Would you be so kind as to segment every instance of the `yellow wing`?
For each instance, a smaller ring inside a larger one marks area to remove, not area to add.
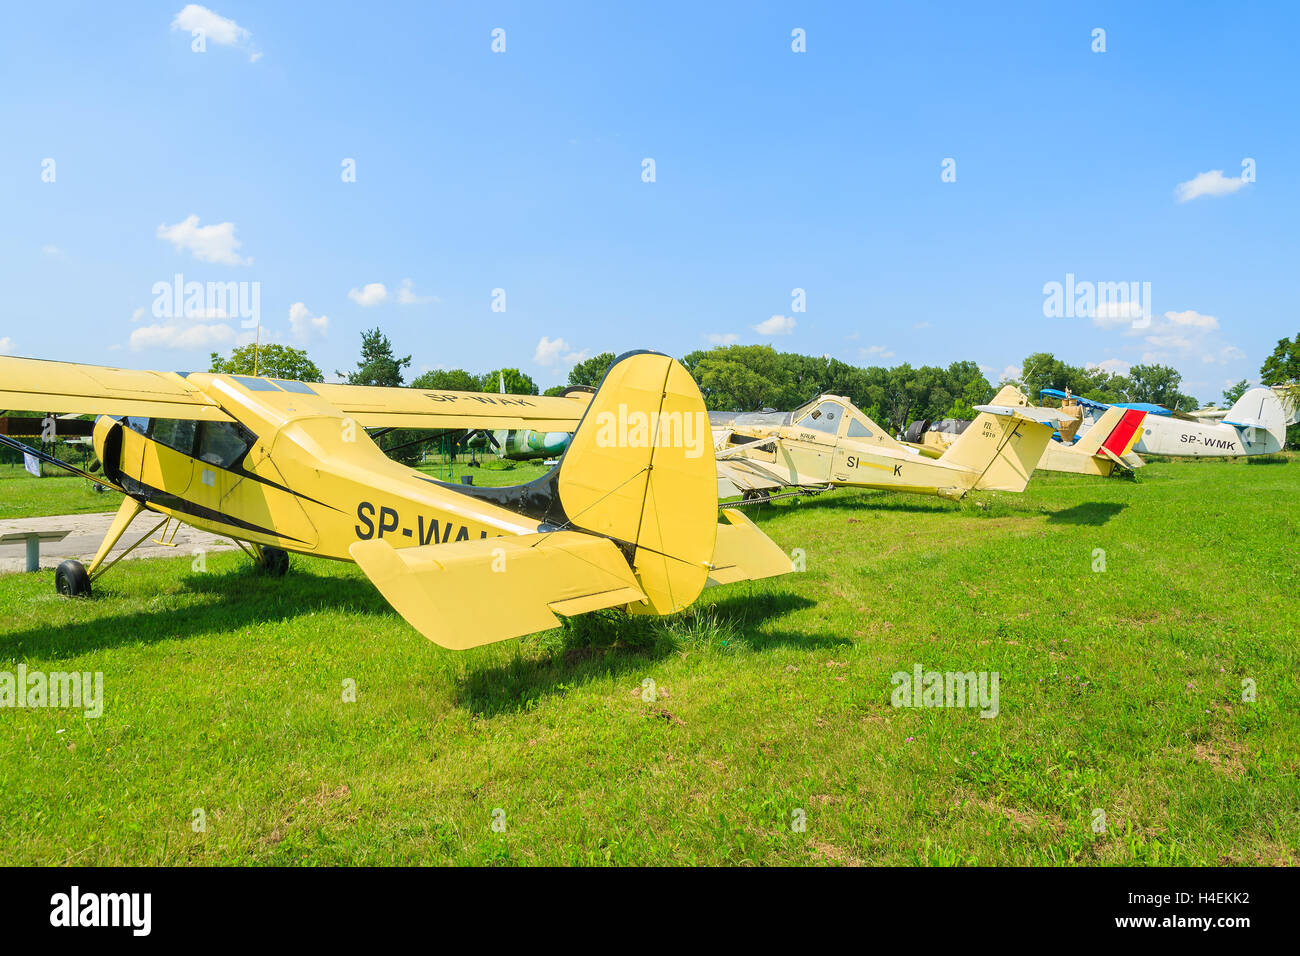
[[[539,431],[574,432],[591,398],[590,392],[576,392],[564,397],[462,392],[400,387],[384,387],[338,384],[311,384],[315,392],[365,427],[395,427],[423,429],[449,428],[516,429],[526,428]]]
[[[139,371],[24,358],[0,357],[0,408],[10,411],[21,411],[171,418],[229,422],[233,420],[182,376],[173,372]]]

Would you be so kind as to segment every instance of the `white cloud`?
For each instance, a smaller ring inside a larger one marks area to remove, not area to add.
[[[183,31],[194,35],[196,31],[201,31],[206,42],[224,46],[241,47],[249,50],[251,63],[261,59],[262,54],[250,49],[251,33],[234,21],[198,4],[188,4],[175,16],[171,24],[172,31]]]
[[[146,310],[142,307],[138,307],[133,312],[131,319],[132,323],[138,323],[146,316]]]
[[[769,336],[790,334],[797,324],[794,318],[780,315],[774,315],[752,327],[754,331],[761,335]]]
[[[1022,380],[1023,376],[1023,368],[1009,364],[1002,372],[999,379],[999,383],[1018,382]]]
[[[253,260],[241,258],[237,252],[242,243],[234,237],[235,225],[231,222],[200,226],[198,215],[192,215],[172,226],[160,225],[157,229],[157,238],[172,242],[178,251],[188,251],[199,261],[230,265],[251,265]]]
[[[51,257],[60,257],[63,255],[63,251],[56,245],[52,244],[47,244],[42,246],[42,253]]]
[[[1245,358],[1245,353],[1240,349],[1235,346],[1227,345],[1215,352],[1202,355],[1202,362],[1208,364],[1226,364],[1231,361],[1239,360]]]
[[[1092,369],[1099,369],[1109,373],[1124,376],[1128,375],[1131,367],[1129,363],[1117,358],[1110,358],[1098,363],[1087,363],[1085,368]]]
[[[931,323],[927,321],[921,321],[914,324],[913,329],[920,330],[927,329],[931,327]]]
[[[739,336],[733,333],[710,333],[706,335],[706,340],[710,343],[716,345],[728,345],[737,343],[739,340]]]
[[[1224,364],[1244,358],[1242,350],[1223,341],[1219,333],[1220,323],[1217,317],[1192,310],[1178,311],[1167,311],[1155,317],[1143,340],[1149,349],[1142,354],[1142,362],[1169,364],[1176,362],[1200,360],[1204,364]]]
[[[1187,310],[1182,312],[1176,312],[1168,311],[1164,313],[1164,317],[1174,324],[1182,326],[1190,326],[1203,329],[1212,330],[1219,328],[1219,323],[1216,317],[1199,313],[1193,310]]]
[[[433,303],[438,301],[437,296],[424,296],[416,295],[413,290],[413,284],[410,278],[402,279],[402,281],[397,293],[397,299],[399,303],[404,305]]]
[[[14,350],[14,344],[11,338],[6,336],[7,337],[0,337],[0,354],[11,354]]]
[[[895,353],[884,346],[878,345],[873,345],[859,350],[860,356],[865,359],[889,359],[894,357]]]
[[[533,358],[535,364],[547,366],[558,365],[566,365],[570,366],[584,360],[589,357],[589,350],[573,351],[567,342],[562,338],[551,339],[546,336],[542,336],[536,348]]]
[[[1102,328],[1114,328],[1132,324],[1136,320],[1142,318],[1144,314],[1144,305],[1141,301],[1107,301],[1096,304],[1093,309],[1090,317],[1095,325]]]
[[[347,293],[349,298],[363,307],[369,307],[383,303],[388,300],[388,291],[382,283],[375,282],[366,284],[361,289],[354,288]]]
[[[1179,184],[1176,188],[1176,195],[1179,202],[1186,202],[1204,196],[1217,197],[1231,194],[1246,185],[1246,179],[1225,177],[1222,170],[1212,170],[1199,174],[1191,180]]]
[[[1183,334],[1169,333],[1146,335],[1144,342],[1158,349],[1180,351],[1184,352],[1192,350],[1194,346],[1193,340]]]
[[[135,351],[151,348],[177,350],[224,348],[235,340],[235,332],[230,326],[223,323],[211,324],[200,324],[186,326],[171,324],[142,326],[132,331],[130,338],[130,348]]]
[[[301,301],[291,305],[289,311],[289,320],[293,336],[300,342],[306,343],[319,338],[323,338],[327,335],[330,321],[327,316],[312,316],[309,309]]]

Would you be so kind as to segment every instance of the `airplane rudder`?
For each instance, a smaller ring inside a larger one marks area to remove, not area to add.
[[[627,546],[637,576],[654,610],[664,614],[690,604],[704,587],[717,533],[717,474],[707,414],[700,390],[686,369],[669,356],[653,352],[631,352],[616,359],[597,390],[561,462],[558,477],[560,501],[573,526],[613,538]]]

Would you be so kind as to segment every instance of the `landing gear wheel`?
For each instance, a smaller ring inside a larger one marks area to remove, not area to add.
[[[289,562],[287,552],[281,549],[268,547],[262,549],[263,567],[268,573],[275,577],[283,577],[288,570]]]
[[[57,567],[55,581],[58,593],[70,597],[89,597],[91,593],[91,586],[88,574],[84,566],[80,562],[73,560],[65,560]]]
[[[766,491],[754,490],[749,490],[742,493],[742,501],[751,502],[766,502],[770,497],[770,493]]]

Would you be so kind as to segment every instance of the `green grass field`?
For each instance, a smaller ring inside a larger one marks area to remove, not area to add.
[[[18,518],[115,511],[121,502],[121,495],[110,490],[96,492],[90,481],[71,475],[49,475],[38,480],[18,466],[0,465],[0,520]]]
[[[457,654],[437,648],[401,621],[355,567],[295,557],[284,580],[260,575],[240,553],[209,556],[206,574],[192,571],[189,558],[121,563],[85,602],[58,598],[49,572],[0,576],[0,669],[103,671],[105,711],[98,720],[67,710],[0,709],[0,864],[616,863],[621,864],[1295,864],[1300,843],[1300,678],[1297,657],[1300,461],[1152,463],[1135,482],[1037,474],[1024,495],[978,495],[960,504],[920,497],[845,491],[750,511],[782,548],[804,550],[805,572],[712,590],[689,612],[665,621],[588,615],[557,631]],[[891,707],[891,673],[923,669],[999,674],[999,714],[986,720],[973,709]],[[1243,680],[1253,681],[1258,699],[1243,702]]]

